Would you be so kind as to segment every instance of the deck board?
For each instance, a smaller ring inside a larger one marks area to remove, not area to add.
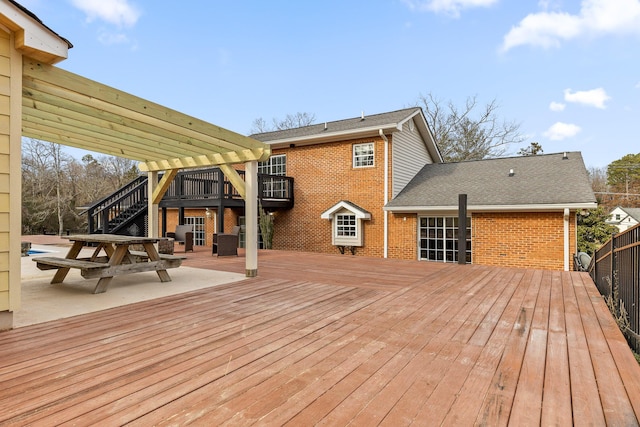
[[[234,425],[468,425],[637,425],[640,408],[640,369],[589,277],[583,273],[465,266],[332,255],[260,251],[259,277],[0,333],[0,425]],[[213,270],[244,272],[243,257],[218,258],[197,249],[182,265]]]

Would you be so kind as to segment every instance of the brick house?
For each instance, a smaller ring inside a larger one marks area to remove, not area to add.
[[[571,268],[570,260],[577,248],[576,211],[596,207],[596,200],[590,185],[580,152],[569,152],[556,154],[492,159],[468,162],[433,164],[424,167],[405,188],[385,208],[396,216],[406,215],[413,220],[420,233],[418,259],[452,260],[452,243],[445,234],[457,230],[458,194],[467,194],[467,211],[470,222],[468,233],[468,258],[475,264],[567,270]],[[444,233],[444,240],[438,237]]]
[[[543,268],[559,270],[571,268],[571,255],[576,252],[576,211],[595,208],[596,204],[581,154],[576,152],[453,163],[444,163],[420,107],[391,112],[254,135],[250,136],[271,146],[271,157],[258,165],[258,173],[288,176],[295,181],[293,203],[285,209],[267,209],[274,217],[273,249],[417,260],[457,262],[458,195],[467,194],[468,232],[466,261],[476,264]],[[227,207],[211,205],[207,208],[211,222],[205,219],[203,206],[182,207],[181,217],[171,211],[163,216],[169,227],[182,222],[185,211],[193,218],[203,218],[204,230],[200,244],[210,246],[212,230],[229,231],[233,225],[244,224],[242,204]]]
[[[272,157],[268,162],[295,179],[295,204],[292,209],[275,213],[274,248],[290,250],[351,253],[367,256],[456,262],[458,194],[467,194],[468,229],[467,260],[476,264],[557,269],[569,269],[571,256],[576,250],[576,210],[596,208],[596,200],[590,186],[582,157],[578,152],[455,163],[443,163],[421,108],[412,108],[392,112],[251,136],[272,146]]]

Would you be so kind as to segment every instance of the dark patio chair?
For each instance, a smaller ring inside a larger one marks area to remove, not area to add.
[[[214,233],[213,237],[213,241],[212,254],[217,254],[217,256],[229,256],[238,255],[237,249],[239,245],[239,235],[241,228],[240,226],[234,226],[231,233]]]
[[[193,225],[177,225],[175,231],[176,232],[167,232],[166,237],[174,239],[174,242],[184,245],[185,252],[189,251],[193,251]]]

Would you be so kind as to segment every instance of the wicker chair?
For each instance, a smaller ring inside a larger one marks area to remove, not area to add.
[[[189,251],[193,252],[193,225],[177,225],[175,232],[167,232],[166,237],[175,239],[174,241],[184,246],[185,252]]]
[[[213,238],[212,255],[217,253],[217,256],[229,256],[238,255],[237,249],[239,245],[239,235],[241,227],[239,226],[234,226],[231,233],[214,233]]]

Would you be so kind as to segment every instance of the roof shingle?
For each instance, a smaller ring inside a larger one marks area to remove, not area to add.
[[[305,126],[297,128],[281,130],[250,135],[251,138],[267,143],[278,140],[309,137],[329,133],[343,132],[365,128],[374,127],[379,127],[389,125],[394,125],[407,119],[415,114],[421,108],[416,107],[367,116],[328,122],[324,123]]]
[[[390,208],[411,207],[446,207],[457,208],[459,194],[467,194],[468,206],[485,206],[551,205],[585,203],[597,203],[580,152],[568,152],[565,159],[563,153],[490,159],[455,163],[427,164],[393,200],[386,205]],[[509,176],[512,169],[513,175]]]

